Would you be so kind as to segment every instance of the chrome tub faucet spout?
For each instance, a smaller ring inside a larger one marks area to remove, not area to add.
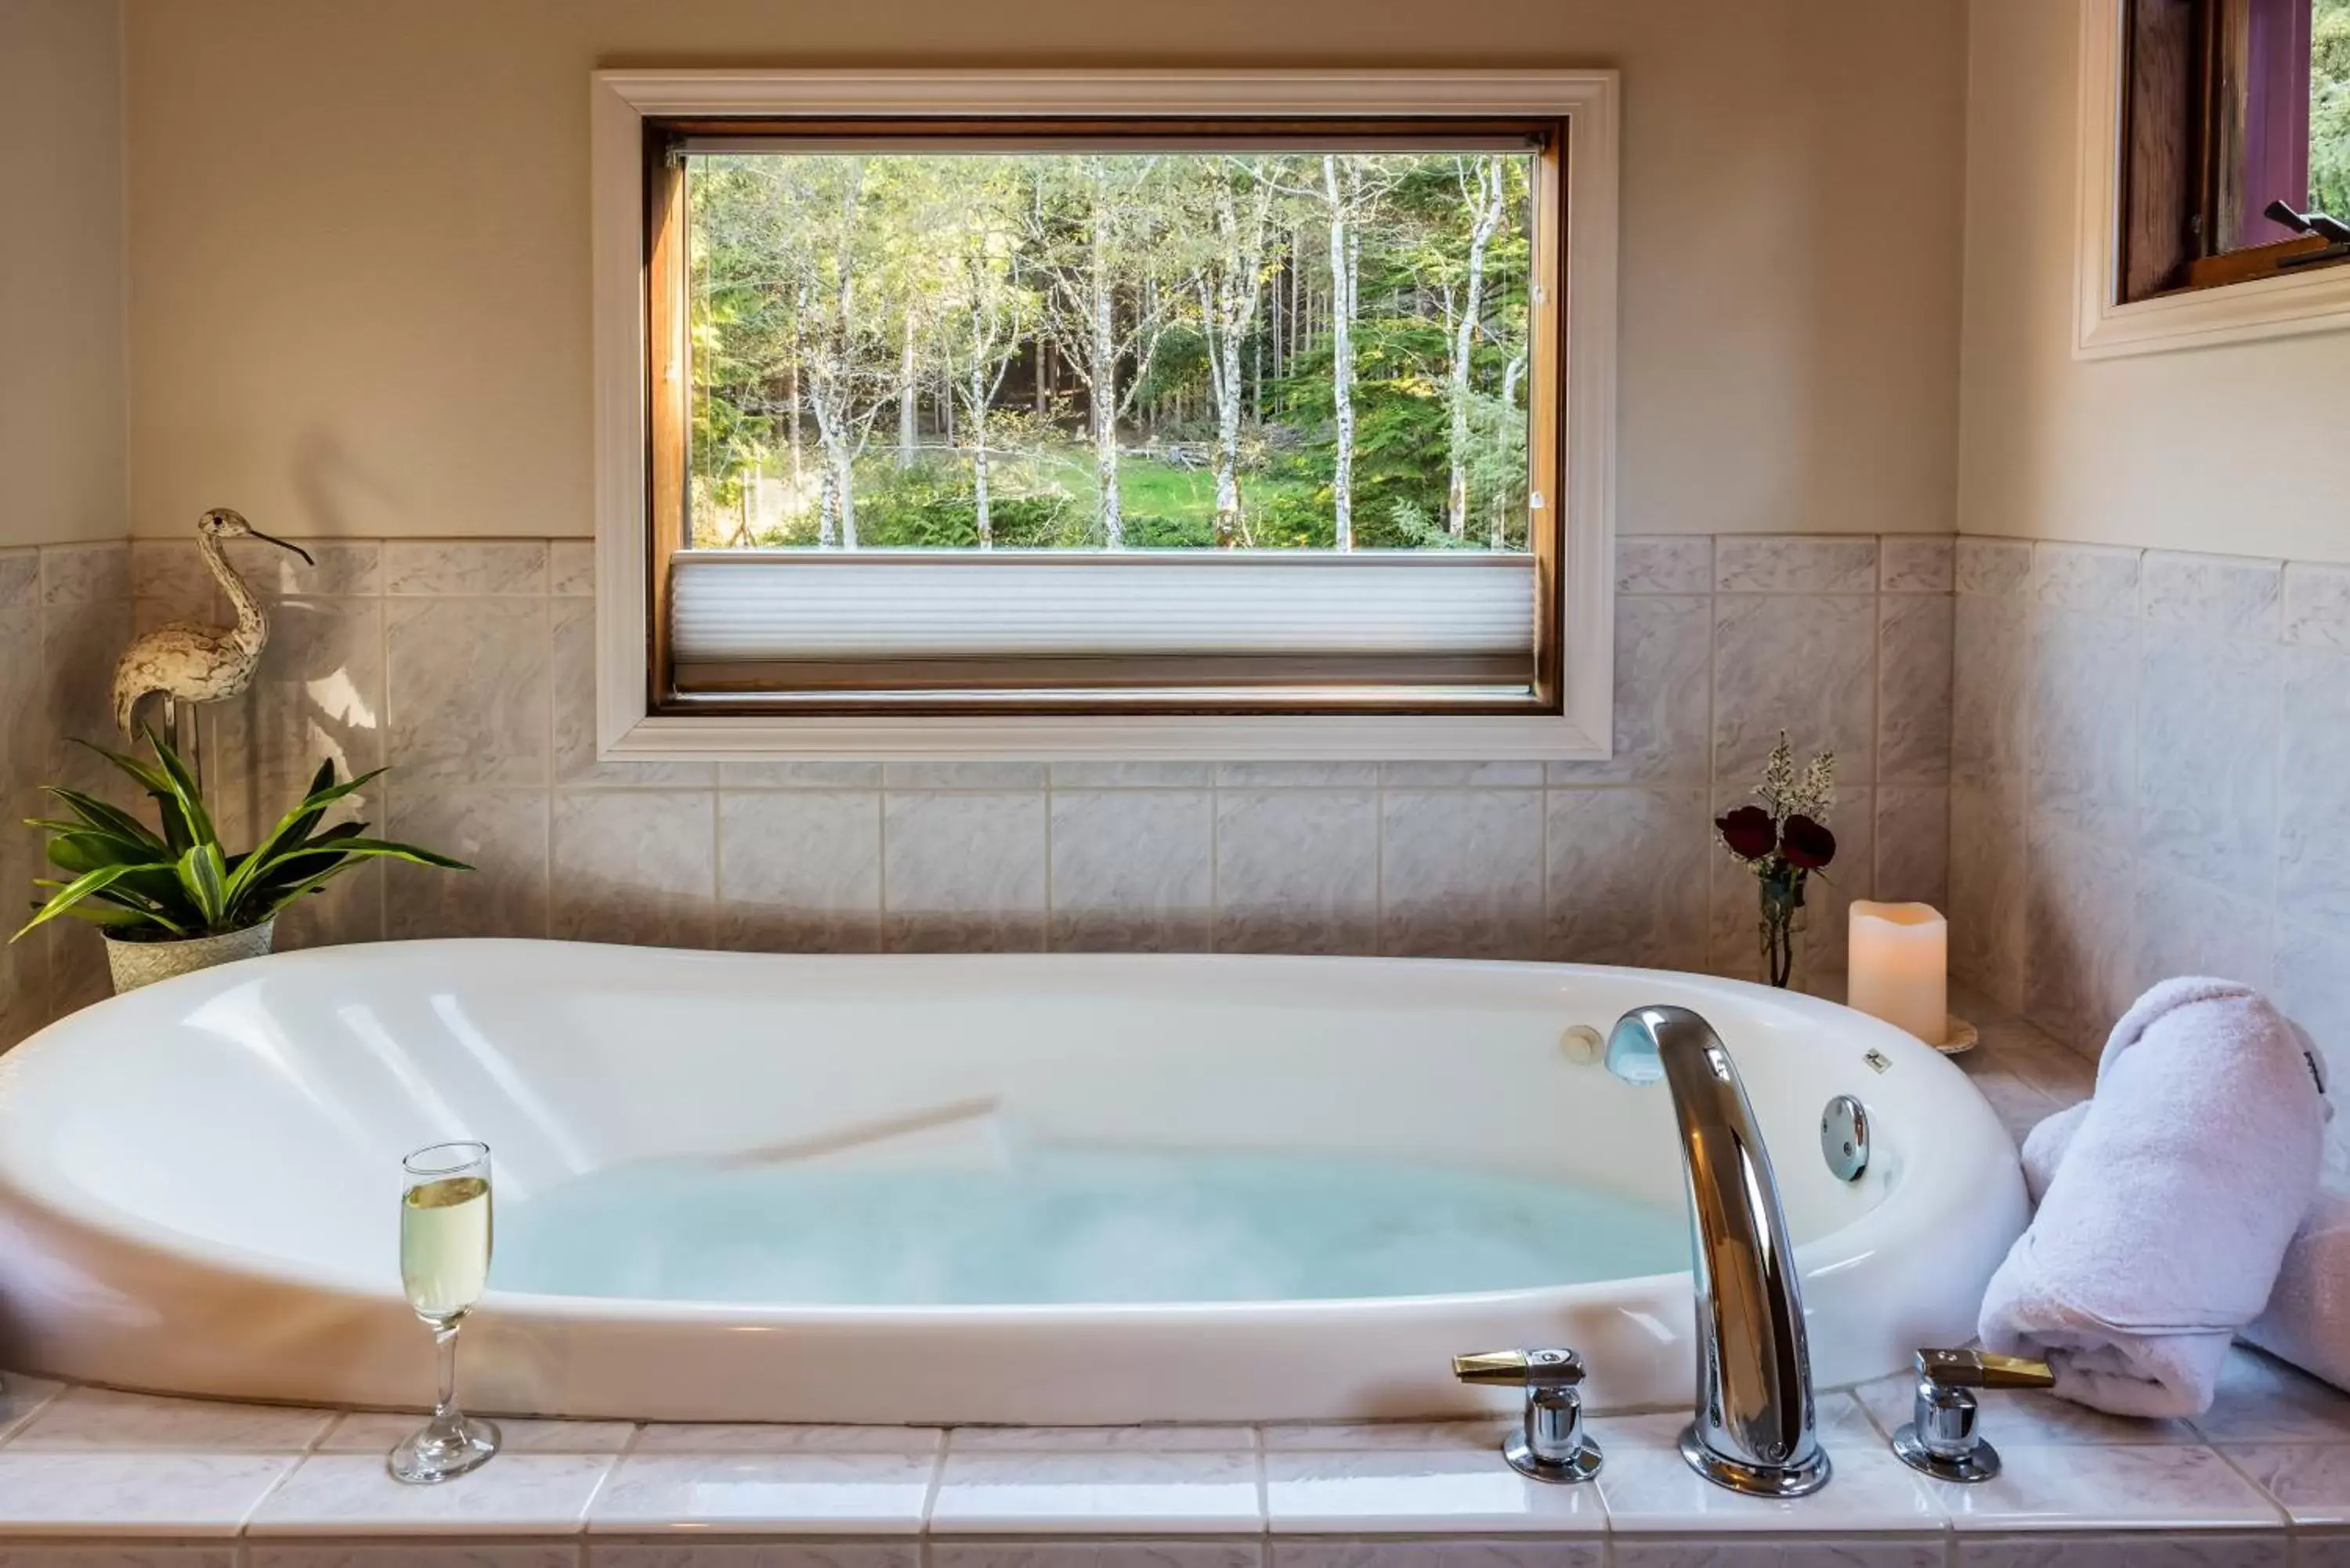
[[[1831,1463],[1817,1441],[1804,1312],[1794,1257],[1769,1157],[1734,1064],[1712,1027],[1695,1012],[1668,1005],[1635,1008],[1616,1023],[1605,1058],[1609,1072],[1635,1085],[1665,1082],[1675,1107],[1692,1222],[1692,1270],[1698,1353],[1695,1415],[1679,1444],[1686,1461],[1708,1480],[1737,1492],[1783,1499],[1805,1495],[1827,1483]]]

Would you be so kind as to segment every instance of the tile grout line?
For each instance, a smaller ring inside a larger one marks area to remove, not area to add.
[[[1250,1430],[1253,1438],[1250,1453],[1257,1511],[1257,1532],[1265,1543],[1260,1549],[1260,1559],[1269,1557],[1271,1551],[1270,1538],[1272,1532],[1269,1468],[1261,1428],[1252,1424]]]
[[[878,848],[879,858],[878,903],[873,950],[878,953],[889,951],[889,893],[890,857],[889,838],[889,798],[886,763],[877,776],[875,793],[879,820]]]
[[[1385,955],[1388,950],[1388,924],[1387,913],[1386,865],[1387,819],[1386,769],[1385,763],[1375,763],[1373,777],[1374,919],[1370,947],[1375,954]]]
[[[2128,671],[2131,683],[2130,784],[2124,822],[2116,826],[2124,836],[2123,846],[2129,862],[2130,896],[2126,899],[2122,947],[2127,977],[2123,987],[2126,996],[2097,998],[2096,1017],[2118,1017],[2140,989],[2137,974],[2143,928],[2137,889],[2145,876],[2144,831],[2146,762],[2145,728],[2147,689],[2145,660],[2148,643],[2147,564],[2149,552],[2142,548],[2135,553],[2136,590],[2131,602]]]
[[[0,1436],[0,1449],[12,1448],[36,1420],[61,1399],[71,1385],[59,1383],[8,1425],[5,1436]]]
[[[43,545],[36,551],[34,588],[30,619],[37,687],[46,707],[52,689],[47,632],[47,614],[50,546]],[[63,990],[54,958],[57,933],[51,932],[40,943],[34,958],[39,968],[40,1000],[36,1012],[42,1025],[57,1018]],[[55,774],[55,748],[48,737],[44,737],[42,772]]]
[[[2289,1549],[2296,1561],[2299,1555],[2297,1539],[2307,1527],[2293,1519],[2291,1507],[2236,1462],[2226,1449],[2206,1438],[2200,1428],[2189,1423],[2198,1443],[2216,1457],[2222,1465],[2251,1487],[2272,1509],[2277,1516],[2272,1527],[2286,1532],[2293,1544]]]
[[[1221,883],[1221,833],[1222,814],[1219,772],[1216,764],[1208,765],[1207,786],[1209,815],[1209,892],[1208,926],[1204,946],[1211,953],[1222,951],[1222,892]]]
[[[558,789],[555,758],[556,740],[553,635],[551,611],[545,639],[544,653],[547,699],[546,774],[543,866],[544,901],[546,936],[556,938],[560,928],[556,912],[556,822],[562,796]]]
[[[579,1540],[579,1560],[584,1565],[590,1558],[588,1543],[595,1507],[619,1474],[626,1461],[637,1453],[649,1423],[631,1422],[629,1433],[618,1452],[610,1455],[580,1508],[576,1533]]]
[[[1535,796],[1538,813],[1539,859],[1538,928],[1534,934],[1534,950],[1541,961],[1564,961],[1565,942],[1555,943],[1551,865],[1551,796],[1548,779],[1548,762],[1539,763],[1538,784]]]
[[[2041,640],[2036,590],[2039,552],[2036,544],[2027,543],[2025,583],[2021,614],[2022,658],[2017,698],[2017,755],[2014,760],[2018,805],[2019,908],[2015,917],[2019,926],[2016,947],[2015,1012],[2031,1020],[2031,935],[2030,909],[2034,873],[2032,826],[2031,750],[2036,706],[2033,700]]]
[[[951,1428],[942,1427],[938,1430],[932,1452],[931,1467],[920,1511],[917,1532],[920,1551],[924,1561],[929,1560],[936,1505],[943,1486],[944,1472],[949,1456]]]
[[[332,1434],[342,1427],[352,1412],[337,1409],[332,1418],[321,1424],[313,1433],[300,1451],[293,1456],[294,1462],[272,1480],[237,1521],[232,1538],[236,1543],[234,1550],[241,1559],[247,1552],[246,1539],[252,1523],[271,1499],[277,1495],[309,1461],[320,1452],[320,1447]]]
[[[1885,837],[1878,822],[1882,810],[1882,793],[1884,782],[1887,607],[1892,599],[1883,589],[1886,572],[1886,537],[1880,535],[1877,539],[1874,579],[1876,635],[1872,645],[1871,717],[1870,731],[1872,794],[1867,805],[1871,841],[1869,873],[1870,898],[1879,897]]]
[[[2286,691],[2290,677],[2287,662],[2291,659],[2290,620],[2286,608],[2288,566],[2280,566],[2278,577],[2278,632],[2271,649],[2272,665],[2271,695],[2276,738],[2272,756],[2272,815],[2270,834],[2266,946],[2269,967],[2267,988],[2272,993],[2278,990],[2284,970],[2284,904],[2287,731]]]
[[[1719,718],[1719,600],[1715,591],[1719,540],[1709,536],[1706,543],[1704,611],[1706,629],[1705,679],[1706,682],[1705,760],[1700,813],[1709,830],[1711,826],[1720,794],[1718,745]],[[1715,892],[1721,856],[1708,832],[1704,865],[1704,919],[1701,950],[1706,968],[1717,973],[1728,973],[1727,955],[1715,951]]]
[[[725,900],[723,872],[723,825],[724,793],[719,764],[710,765],[710,785],[701,792],[707,800],[710,815],[709,843],[711,857],[710,897],[704,934],[707,950],[719,950],[722,921]]]
[[[293,1478],[308,1461],[315,1452],[317,1439],[314,1438],[310,1448],[292,1457],[294,1462],[272,1479],[269,1484],[248,1506],[237,1519],[230,1537],[235,1543],[234,1549],[241,1557],[244,1553],[251,1525],[269,1501],[288,1485]],[[339,1417],[328,1428],[339,1424]]]
[[[375,598],[379,665],[384,682],[384,714],[379,735],[383,743],[382,764],[390,769],[389,739],[391,729],[391,676],[389,646],[389,611],[380,595],[382,567],[382,550],[380,544],[376,550],[379,596]],[[390,940],[392,904],[389,867],[383,867],[378,879],[378,912],[379,940]],[[396,790],[392,775],[388,771],[384,776],[384,812],[388,828],[396,821]]]

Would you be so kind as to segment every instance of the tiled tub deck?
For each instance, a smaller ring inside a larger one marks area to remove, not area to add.
[[[12,1377],[0,1460],[0,1565],[19,1568],[1588,1568],[1758,1564],[1772,1568],[2016,1568],[2049,1563],[2106,1568],[2350,1564],[2350,1400],[2242,1350],[2213,1413],[2192,1424],[2114,1421],[2042,1397],[2006,1398],[1986,1420],[2008,1461],[2007,1474],[1982,1488],[1949,1487],[1911,1476],[1886,1451],[1885,1429],[1906,1417],[1907,1385],[1899,1378],[1823,1397],[1820,1415],[1837,1475],[1825,1491],[1792,1504],[1743,1501],[1699,1481],[1672,1451],[1679,1414],[1595,1420],[1608,1462],[1596,1487],[1553,1488],[1522,1480],[1500,1463],[1490,1424],[1066,1429],[700,1426],[509,1421],[507,1452],[476,1474],[435,1489],[402,1489],[384,1475],[382,1454],[415,1417],[169,1400]]]
[[[1898,1377],[1821,1397],[1819,1418],[1837,1474],[1826,1490],[1792,1504],[1739,1499],[1696,1480],[1673,1451],[1679,1414],[1596,1418],[1608,1464],[1596,1486],[1555,1489],[1522,1480],[1500,1462],[1494,1423],[1103,1428],[922,1428],[508,1421],[506,1452],[479,1473],[433,1490],[401,1489],[385,1477],[381,1456],[414,1417],[172,1400],[11,1376],[0,1412],[0,1568],[2350,1568],[2350,1399],[2253,1352],[2236,1350],[2216,1408],[2191,1423],[2107,1418],[2039,1395],[1993,1396],[1984,1426],[2008,1460],[1999,1481],[1967,1489],[1918,1479],[1889,1457],[1886,1434],[1907,1417],[1908,1382]],[[2088,1090],[2091,1066],[2028,1026],[1998,1020],[1963,1064],[2019,1134]]]

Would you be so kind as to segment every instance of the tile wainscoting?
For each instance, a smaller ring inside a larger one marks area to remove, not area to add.
[[[284,922],[286,944],[450,934],[522,934],[738,949],[1193,949],[1569,959],[1752,973],[1753,889],[1711,844],[1711,811],[1744,794],[1779,727],[1840,753],[1839,859],[1814,913],[1814,972],[1839,968],[1843,903],[1851,897],[1944,897],[1955,570],[1950,538],[1687,535],[1627,538],[1619,548],[1617,755],[1606,763],[929,763],[609,764],[596,760],[592,730],[592,558],[586,540],[307,542],[317,566],[247,540],[231,552],[271,601],[274,637],[253,690],[205,714],[205,773],[230,833],[264,830],[326,756],[350,769],[391,766],[362,809],[380,827],[477,863],[470,877],[398,867],[358,874]],[[106,691],[114,659],[131,632],[182,616],[226,617],[192,544],[142,541],[0,552],[0,777],[16,806],[46,777],[109,782],[69,739],[107,737]],[[0,975],[0,1044],[105,992],[98,938],[78,926],[9,950]],[[23,888],[37,856],[32,834],[0,834],[0,876]]]
[[[2327,1049],[2334,1075],[2350,1072],[2350,566],[1971,537],[1959,541],[1950,888],[1956,964],[1969,979],[2076,1049],[2094,1051],[2128,999],[2158,977],[2212,972],[2270,989]],[[2337,1122],[2334,1175],[2350,1174]]]
[[[131,633],[126,553],[120,545],[0,551],[0,887],[6,889],[7,930],[21,925],[36,877],[45,875],[38,836],[20,820],[42,813],[41,783],[91,783],[90,758],[62,739],[72,732],[103,740],[112,728],[106,711],[113,665]],[[107,993],[106,963],[92,930],[38,932],[22,941],[0,944],[0,1047],[5,1047],[53,1017]]]

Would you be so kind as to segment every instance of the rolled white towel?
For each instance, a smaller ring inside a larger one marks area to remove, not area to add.
[[[2037,1127],[2025,1143],[2026,1180],[2039,1199],[2038,1213],[1988,1285],[1978,1328],[1987,1348],[2047,1358],[2060,1395],[2114,1414],[2174,1417],[2208,1410],[2229,1344],[2265,1306],[2286,1248],[2315,1192],[2327,1107],[2304,1037],[2260,994],[2230,981],[2186,978],[2161,982],[2140,998],[2116,1026],[2101,1056],[2093,1100]]]
[[[2083,1120],[2088,1113],[2092,1101],[2085,1100],[2042,1120],[2027,1134],[2022,1151],[2022,1161],[2030,1199],[2036,1210]]]
[[[2238,1335],[2241,1339],[2338,1386],[2350,1387],[2350,1193],[2320,1188],[2287,1246],[2263,1312]],[[2041,1120],[2027,1136],[2022,1154],[2029,1197],[2037,1205],[2090,1107],[2088,1100]],[[2310,1060],[2323,1076],[2323,1056],[2309,1046]]]
[[[2350,1389],[2350,1195],[2322,1188],[2288,1246],[2264,1313],[2241,1333],[2245,1341],[2334,1385]]]

